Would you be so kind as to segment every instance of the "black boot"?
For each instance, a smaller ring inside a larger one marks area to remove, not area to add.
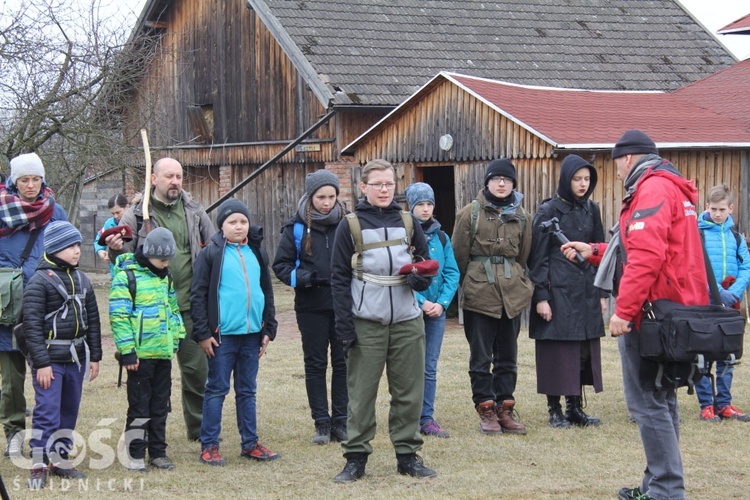
[[[548,411],[550,416],[549,421],[550,428],[570,428],[570,423],[563,414],[559,396],[555,396],[547,395]]]
[[[598,418],[589,416],[583,411],[581,404],[581,396],[565,396],[566,402],[566,419],[572,424],[580,427],[593,426],[597,426],[601,424],[601,422]]]
[[[414,453],[409,454],[397,454],[397,470],[399,474],[412,476],[419,478],[433,477],[437,475],[435,471],[425,466],[421,457]]]
[[[363,477],[365,473],[365,467],[367,462],[368,456],[366,453],[346,453],[344,455],[347,460],[346,464],[342,471],[334,477],[334,482],[339,483],[351,483]]]

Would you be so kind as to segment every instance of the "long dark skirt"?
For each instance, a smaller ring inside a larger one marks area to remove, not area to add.
[[[581,396],[581,386],[588,385],[592,386],[597,393],[603,390],[602,382],[600,338],[587,341],[569,341],[535,340],[537,384],[537,392],[541,394],[556,395]],[[582,356],[582,350],[588,345],[589,356]]]

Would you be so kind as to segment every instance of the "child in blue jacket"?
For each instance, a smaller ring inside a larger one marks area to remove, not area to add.
[[[114,263],[109,260],[108,249],[106,245],[99,245],[98,241],[101,234],[109,229],[117,226],[122,216],[130,206],[127,199],[124,194],[119,193],[114,195],[109,199],[108,204],[109,212],[113,216],[106,220],[104,224],[95,237],[93,242],[93,246],[96,253],[103,261],[108,263],[110,268],[110,277],[113,278],[115,269]]]
[[[405,191],[409,208],[413,214],[420,222],[428,243],[430,259],[439,261],[438,274],[427,289],[416,293],[418,303],[422,310],[425,328],[425,379],[423,405],[420,420],[420,430],[421,434],[445,438],[449,437],[449,433],[440,426],[433,416],[436,391],[437,365],[444,333],[446,316],[445,311],[449,306],[457,290],[460,275],[449,237],[441,229],[440,223],[433,218],[435,203],[434,191],[428,184],[419,182],[407,187]]]
[[[698,222],[701,238],[708,254],[720,293],[722,304],[726,307],[739,307],[745,290],[750,282],[750,257],[745,239],[735,229],[731,215],[734,207],[732,191],[723,183],[710,189],[705,211],[700,215]],[[750,415],[744,414],[732,405],[731,387],[733,375],[733,365],[718,361],[716,365],[716,394],[714,398],[712,378],[705,376],[696,385],[696,393],[701,407],[700,420],[717,422],[723,419],[732,419],[742,421],[750,421]],[[710,362],[707,367],[710,373]]]
[[[268,461],[279,459],[280,455],[263,446],[258,440],[256,417],[256,393],[259,362],[270,340],[275,338],[277,327],[275,316],[274,299],[267,254],[262,245],[262,228],[250,225],[250,212],[242,202],[236,199],[228,199],[220,205],[217,214],[218,231],[201,251],[195,264],[190,296],[191,312],[194,323],[193,336],[207,356],[209,369],[203,405],[203,417],[201,427],[201,463],[221,467],[226,463],[219,451],[219,440],[224,400],[229,391],[232,374],[236,396],[237,422],[241,439],[241,457],[249,460]]]

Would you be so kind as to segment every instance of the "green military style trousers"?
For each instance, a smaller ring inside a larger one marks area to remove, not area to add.
[[[396,454],[416,453],[421,447],[423,439],[419,431],[419,422],[421,414],[424,386],[425,344],[424,322],[421,313],[417,318],[392,325],[382,325],[376,322],[358,319],[354,320],[357,342],[348,353],[347,364],[347,387],[349,395],[347,424],[348,440],[342,445],[345,453],[372,453],[370,442],[375,437],[376,427],[375,408],[379,383],[385,367],[391,397],[389,416],[389,432]]]

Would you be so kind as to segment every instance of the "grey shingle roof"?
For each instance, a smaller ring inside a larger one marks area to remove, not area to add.
[[[499,2],[470,0],[446,1],[398,0],[248,0],[249,7],[255,9],[307,79],[315,78],[319,98],[332,97],[335,104],[397,105],[440,71],[450,71],[524,84],[573,88],[616,90],[671,90],[704,77],[737,62],[718,41],[698,24],[674,0],[512,0]]]

